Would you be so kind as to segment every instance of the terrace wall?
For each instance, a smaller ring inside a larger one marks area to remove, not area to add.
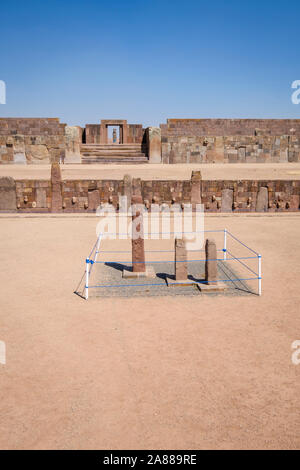
[[[166,124],[161,124],[162,146],[162,163],[263,163],[296,162],[300,161],[300,120],[275,120],[237,119],[169,119]]]
[[[196,182],[192,179],[183,181],[162,180],[138,181],[138,186],[144,202],[148,205],[154,202],[158,204],[166,203],[170,206],[175,203],[193,203],[202,202],[206,212],[221,212],[223,190],[230,188],[233,192],[233,205],[228,209],[237,212],[257,212],[257,198],[260,188],[267,188],[268,194],[267,205],[264,210],[271,212],[299,211],[300,201],[300,180],[245,180],[241,181],[227,180],[207,180]],[[61,185],[62,212],[95,212],[99,204],[111,204],[117,209],[119,201],[119,196],[124,194],[124,180],[62,180]],[[16,212],[47,212],[51,211],[52,186],[51,181],[39,180],[15,180],[15,187],[11,184],[11,191],[16,191]],[[0,194],[3,180],[3,191],[7,190],[7,182],[5,178],[0,178]],[[7,207],[1,207],[2,211],[12,211],[11,206]]]

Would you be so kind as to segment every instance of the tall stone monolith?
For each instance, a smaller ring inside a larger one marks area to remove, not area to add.
[[[208,285],[213,284],[211,285],[216,285],[217,283],[218,274],[217,269],[217,250],[215,241],[212,239],[208,239],[206,240],[205,249],[206,258],[205,265],[205,280]]]
[[[16,209],[16,185],[15,180],[11,177],[1,177],[0,180],[0,210],[4,210],[15,211]]]
[[[221,208],[221,212],[232,212],[233,204],[233,190],[231,189],[223,189],[222,192]]]
[[[138,195],[133,195],[131,200],[132,210],[132,256],[133,272],[137,272],[141,273],[146,271],[145,262],[144,239],[143,216],[143,204],[142,197]]]
[[[149,163],[153,164],[157,163],[161,163],[161,129],[156,127],[151,127],[147,128],[147,135],[148,153]]]
[[[267,212],[268,210],[268,188],[266,187],[260,187],[257,195],[256,206],[256,211],[259,212]]]
[[[202,181],[201,172],[199,171],[193,171],[191,177],[191,202],[194,209],[196,204],[201,204],[201,179]]]
[[[62,180],[60,167],[59,163],[53,163],[51,166],[51,212],[61,212],[62,210]]]
[[[176,238],[175,241],[175,280],[178,281],[186,281],[188,272],[187,269],[187,253],[185,240]]]
[[[130,175],[126,174],[125,173],[123,180],[123,195],[125,199],[122,200],[122,207],[126,213],[129,208],[131,203],[132,193],[132,178]],[[126,209],[125,207],[126,205]]]

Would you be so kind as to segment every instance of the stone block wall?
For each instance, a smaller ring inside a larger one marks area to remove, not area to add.
[[[132,181],[132,193],[141,195],[145,206],[149,207],[152,203],[172,205],[176,203],[181,203],[191,204],[194,208],[196,203],[203,202],[205,212],[283,212],[300,211],[300,180],[244,180],[240,181],[232,180],[202,180],[199,172],[194,172],[191,179],[182,181],[162,180],[141,181],[140,179]],[[117,210],[120,196],[126,194],[128,183],[126,179],[122,180],[61,180],[59,166],[52,165],[51,181],[39,180],[14,180],[10,178],[0,178],[1,211],[36,212],[95,212],[100,203],[113,205]]]
[[[300,120],[233,120],[229,119],[225,120],[219,119],[189,120],[169,119],[166,124],[161,124],[162,142],[162,163],[263,163],[296,162],[300,161]]]
[[[130,124],[126,127],[128,128],[127,135],[127,143],[145,143],[145,130],[141,124]]]
[[[90,144],[100,144],[100,124],[87,124],[85,128],[85,140],[84,138],[85,143]]]
[[[63,161],[65,156],[65,124],[61,124],[57,118],[38,119],[16,118],[0,118],[0,164],[17,163],[30,164],[49,163]]]
[[[160,139],[161,131],[161,155],[163,163],[261,163],[300,162],[300,120],[215,119],[169,119],[166,124],[162,124],[156,132],[156,140]],[[106,123],[119,123],[124,126],[123,131],[125,142],[129,144],[142,144],[143,152],[148,153],[149,141],[146,130],[139,124],[128,124],[125,120],[101,121],[101,124],[88,124],[84,130],[77,126],[70,127],[63,124],[56,118],[0,118],[0,164],[15,163],[32,164],[60,162],[64,163],[77,163],[81,161],[80,149],[82,141],[88,144],[97,144],[105,140]],[[154,159],[149,158],[149,163],[157,163],[161,161],[159,157],[160,145],[157,141]]]
[[[38,180],[16,180],[16,194],[17,210],[20,212],[48,212],[51,207],[51,185],[50,181]]]
[[[258,210],[257,203],[257,197],[261,188],[267,188],[268,193],[267,208],[267,212],[298,211],[300,203],[300,181],[272,180],[264,181],[250,180],[234,181],[227,180],[221,181],[202,181],[202,201],[205,212],[222,212],[222,199],[224,196],[224,190],[232,190],[232,207],[229,207],[229,211],[238,212],[255,212]]]

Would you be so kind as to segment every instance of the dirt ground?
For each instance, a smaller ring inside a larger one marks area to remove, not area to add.
[[[62,179],[123,179],[125,174],[130,174],[134,177],[146,180],[167,180],[171,179],[182,180],[190,179],[193,170],[200,170],[204,180],[243,179],[252,179],[263,180],[272,179],[295,180],[300,179],[300,163],[290,163],[262,164],[255,163],[251,164],[242,163],[226,164],[177,164],[173,165],[165,164],[150,164],[128,165],[98,164],[85,165],[81,164],[71,164],[61,165],[62,175]],[[11,176],[17,179],[50,179],[50,165],[30,165],[11,164],[7,165],[0,165],[0,176]]]
[[[300,216],[296,214],[281,216],[206,216],[206,229],[226,228],[263,255],[263,295],[240,297],[168,297],[93,299],[86,301],[73,294],[84,267],[84,261],[95,240],[96,219],[92,217],[18,216],[1,216],[0,249],[1,270],[0,339],[6,343],[6,365],[0,364],[0,449],[241,449],[300,448],[300,367],[291,362],[291,343],[300,338],[299,291],[300,267]]]

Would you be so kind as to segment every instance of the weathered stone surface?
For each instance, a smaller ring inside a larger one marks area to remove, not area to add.
[[[53,163],[51,166],[51,181],[52,185],[57,184],[62,182],[61,171],[59,163]]]
[[[123,185],[124,183],[123,197],[124,195],[127,199],[127,207],[129,208],[131,204],[132,192],[132,178],[130,175],[126,174],[125,176],[124,174]]]
[[[131,200],[132,208],[132,256],[133,272],[145,272],[146,270],[145,262],[144,241],[143,216],[143,202],[141,196],[133,195]]]
[[[14,163],[18,163],[25,164],[27,163],[26,158],[25,144],[25,140],[24,136],[22,136],[16,135],[14,139],[13,149],[14,155]]]
[[[193,205],[197,204],[201,204],[201,179],[202,181],[201,172],[199,171],[194,171],[192,172],[191,181],[191,202]]]
[[[95,189],[97,190],[88,191],[88,206],[89,210],[94,211],[96,211],[99,206],[100,206],[100,197],[99,190]]]
[[[149,163],[155,164],[156,163],[161,163],[161,129],[157,127],[150,127],[147,129],[147,133],[148,151]]]
[[[60,165],[57,163],[53,163],[51,166],[51,211],[54,212],[61,212],[62,210],[62,180],[61,176]]]
[[[26,156],[25,152],[18,152],[14,151],[14,163],[17,164],[25,164],[27,163]]]
[[[207,239],[205,245],[205,252],[206,256],[205,267],[205,279],[207,283],[207,284],[211,284],[215,285],[217,280],[218,275],[217,270],[217,253],[216,244],[214,240],[212,239]]]
[[[119,212],[122,213],[127,213],[128,209],[128,202],[132,201],[131,200],[131,199],[128,201],[127,197],[122,195],[119,195],[118,203],[119,207]]]
[[[10,177],[0,177],[0,210],[7,210],[12,211],[16,210],[16,185],[14,179]]]
[[[233,119],[168,119],[167,124],[161,124],[162,138],[162,162],[167,163],[211,163],[215,162],[226,163],[260,163],[294,161],[299,161],[300,157],[299,146],[299,139],[300,129],[299,120],[261,120],[249,119],[245,120]]]
[[[65,126],[65,140],[66,146],[64,163],[81,163],[80,145],[82,138],[82,132],[80,127],[76,126]]]
[[[233,202],[233,190],[229,189],[223,189],[222,192],[221,207],[221,211],[224,212],[232,212]]]
[[[42,188],[37,188],[36,191],[36,204],[38,208],[47,208],[47,197],[46,190]]]
[[[132,181],[132,194],[134,195],[141,196],[142,192],[141,185],[141,179],[139,178],[133,178]]]
[[[41,163],[50,163],[49,151],[46,145],[27,145],[26,148],[26,156],[28,163],[32,163],[36,164]]]
[[[256,206],[256,211],[259,212],[267,212],[268,210],[268,188],[266,187],[260,187],[260,188],[257,195]]]
[[[175,239],[175,280],[178,281],[178,280],[182,281],[187,280],[188,271],[187,268],[187,256],[186,243],[184,239]]]
[[[258,191],[261,185],[268,187],[268,212],[283,211],[299,211],[300,180],[266,180],[262,181],[254,180],[231,181],[215,180],[202,180],[202,202],[206,212],[219,212],[221,208],[222,189],[227,186],[234,188],[234,204],[236,212],[250,212],[255,211]],[[110,202],[116,209],[118,203],[123,207],[122,195],[124,191],[124,182],[120,180],[63,180],[63,199],[65,211],[80,212],[88,200],[88,193],[98,189],[101,202]],[[160,211],[160,204],[167,204],[172,212],[181,203],[189,204],[191,210],[191,181],[157,180],[151,180],[141,181],[141,185],[143,201],[148,209],[152,202],[151,211]],[[37,201],[36,188],[44,188],[47,192],[47,205],[51,208],[51,181],[41,180],[16,180],[17,202],[20,206],[20,210],[24,209],[29,210],[33,201]],[[23,204],[25,195],[29,199],[27,204]],[[78,202],[74,204],[72,200],[74,196]],[[61,184],[60,178],[57,183]]]

